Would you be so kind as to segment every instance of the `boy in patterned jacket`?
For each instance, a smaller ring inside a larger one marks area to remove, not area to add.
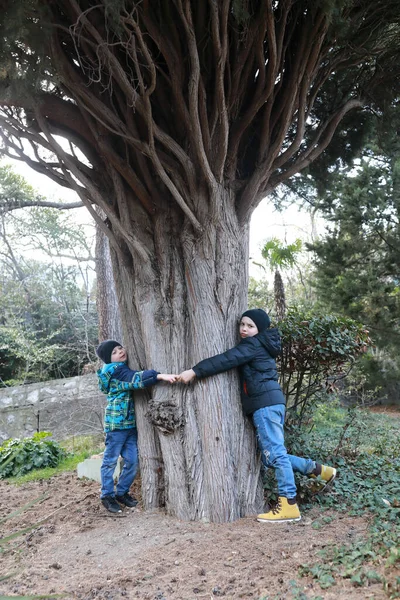
[[[142,389],[156,384],[160,381],[175,383],[178,376],[171,374],[161,374],[155,370],[133,371],[126,365],[127,355],[126,351],[119,342],[112,340],[105,340],[98,346],[96,353],[105,364],[97,373],[99,389],[107,395],[107,405],[105,411],[104,430],[106,434],[104,455],[101,467],[101,502],[106,509],[113,513],[121,513],[121,504],[132,508],[137,504],[137,500],[128,493],[135,478],[138,468],[137,432],[134,408],[134,402],[131,391],[135,389]],[[114,482],[113,475],[120,454],[123,459],[123,467],[114,492]]]

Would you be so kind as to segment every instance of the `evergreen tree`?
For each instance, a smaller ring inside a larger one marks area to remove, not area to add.
[[[309,246],[317,257],[315,274],[317,291],[321,301],[334,310],[363,322],[370,328],[372,337],[380,347],[400,348],[400,160],[399,143],[396,139],[378,154],[378,148],[370,148],[369,157],[362,159],[356,170],[345,169],[335,176],[335,184],[319,198],[319,206],[331,224],[325,237],[320,241]]]
[[[1,0],[0,43],[0,126],[7,152],[24,160],[59,183],[75,189],[109,239],[126,346],[135,366],[179,370],[235,344],[237,317],[246,306],[249,220],[256,205],[279,185],[315,161],[331,143],[334,132],[351,112],[377,108],[384,89],[389,98],[398,93],[400,65],[399,0],[219,0],[206,2],[195,0],[148,1],[110,0]],[[261,501],[261,488],[254,453],[254,436],[241,414],[236,377],[231,373],[193,387],[189,392],[157,386],[150,409],[145,397],[136,397],[136,412],[141,434],[141,469],[145,507],[158,507],[166,491],[169,512],[183,518],[226,521],[254,511]],[[346,151],[353,129],[347,121]],[[105,220],[93,208],[94,203],[104,211]],[[59,143],[59,134],[68,139],[68,147]],[[33,155],[26,152],[26,144],[33,148]],[[355,129],[362,129],[359,116]]]

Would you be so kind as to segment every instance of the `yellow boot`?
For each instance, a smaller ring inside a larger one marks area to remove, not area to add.
[[[328,466],[324,465],[321,465],[321,472],[320,476],[322,480],[323,481],[324,481],[326,485],[332,483],[336,476],[337,470],[333,467]]]
[[[316,494],[327,489],[333,482],[336,477],[337,471],[334,467],[332,467],[316,463],[316,467],[313,473],[310,474],[310,477],[314,479],[319,478],[319,480],[312,484],[311,489],[310,487],[312,493]]]
[[[263,514],[258,514],[257,521],[264,523],[282,523],[287,522],[300,521],[301,517],[299,509],[295,498],[291,499],[288,499],[284,497],[279,497],[277,505],[268,512]]]

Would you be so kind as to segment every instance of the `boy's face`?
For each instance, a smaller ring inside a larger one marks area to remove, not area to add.
[[[240,337],[243,338],[252,337],[258,334],[258,329],[255,323],[249,317],[245,316],[241,320],[239,328],[240,333]]]
[[[127,354],[125,349],[121,346],[117,346],[112,350],[111,357],[111,362],[125,362],[127,358]]]

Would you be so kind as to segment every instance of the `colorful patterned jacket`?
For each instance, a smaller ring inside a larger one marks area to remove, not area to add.
[[[123,362],[115,362],[106,364],[97,371],[98,383],[100,391],[107,394],[107,405],[105,410],[104,431],[108,432],[116,430],[129,429],[134,428],[136,424],[134,408],[134,402],[131,391],[135,389],[141,389],[155,385],[157,381],[158,372],[153,370],[137,371],[132,370]]]

